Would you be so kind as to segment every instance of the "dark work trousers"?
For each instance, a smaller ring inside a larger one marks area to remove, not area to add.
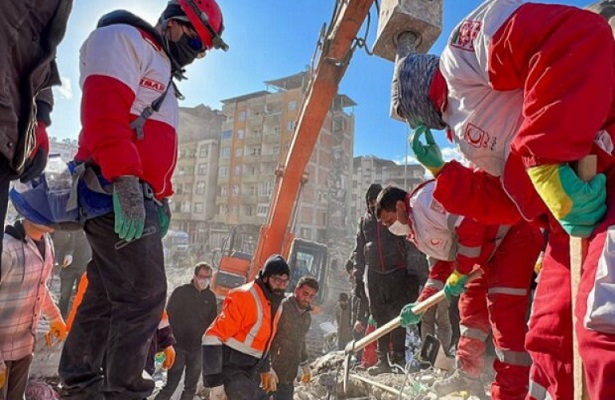
[[[166,295],[166,281],[157,207],[153,201],[145,200],[146,216],[144,236],[128,243],[120,239],[114,231],[115,218],[113,213],[90,220],[85,224],[85,231],[92,250],[92,258],[87,268],[89,284],[63,349],[59,367],[59,375],[66,388],[63,399],[116,399],[120,400],[143,399],[150,395],[154,387],[154,381],[142,379],[142,375],[151,340],[162,316]],[[106,352],[105,376],[101,373],[104,353]]]
[[[268,400],[271,396],[266,394],[260,387],[260,374],[257,372],[256,367],[251,367],[225,366],[223,369],[225,390],[228,400]]]
[[[4,361],[7,369],[6,383],[0,390],[0,400],[20,400],[25,398],[24,396],[28,380],[30,367],[33,358],[31,354],[25,357],[14,361]]]
[[[8,203],[9,199],[8,196],[10,184],[10,178],[6,172],[0,172],[0,217],[3,223],[3,227],[0,231],[0,254],[2,254],[3,239],[4,231],[4,226],[6,218]],[[5,168],[9,168],[6,165],[6,161],[0,163],[0,167]]]
[[[155,400],[169,400],[175,392],[183,374],[185,368],[184,388],[180,400],[194,400],[198,382],[202,368],[202,353],[200,348],[193,351],[188,351],[175,347],[176,353],[176,357],[175,362],[169,371],[166,384],[160,392],[155,398]]]
[[[379,328],[398,316],[403,306],[416,300],[418,296],[418,280],[408,274],[405,268],[401,268],[387,274],[379,274],[368,267],[366,285],[368,292],[370,311]],[[389,335],[385,335],[378,340],[378,351],[379,359],[385,360],[389,349],[389,344],[391,341],[393,353],[402,356],[405,354],[405,343],[406,329],[401,327],[392,331]]]
[[[65,321],[68,314],[70,300],[73,293],[73,289],[79,282],[84,271],[81,266],[69,265],[69,266],[60,270],[61,290],[58,307]]]
[[[276,392],[274,392],[273,397],[274,400],[293,400],[294,392],[294,384],[292,383],[281,384],[283,383],[279,384]]]

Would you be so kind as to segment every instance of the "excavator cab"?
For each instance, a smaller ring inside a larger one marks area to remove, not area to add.
[[[327,273],[328,251],[327,246],[323,244],[299,238],[295,238],[292,243],[287,261],[291,270],[290,282],[286,292],[293,293],[299,279],[305,275],[309,275],[315,278],[319,283],[320,288],[313,304],[322,304],[324,299],[326,299],[326,283]]]

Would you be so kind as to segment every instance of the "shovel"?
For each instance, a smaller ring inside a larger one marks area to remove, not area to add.
[[[354,340],[348,343],[345,348],[344,373],[343,388],[345,394],[346,392],[349,375],[349,365],[352,354],[364,349],[366,346],[391,332],[401,326],[401,321],[399,315],[397,317],[372,332],[359,340],[355,342]],[[433,306],[446,299],[443,289],[439,292],[425,300],[415,305],[411,310],[416,314],[421,314],[425,312]],[[466,284],[476,279],[484,273],[480,268],[475,268],[469,275]]]

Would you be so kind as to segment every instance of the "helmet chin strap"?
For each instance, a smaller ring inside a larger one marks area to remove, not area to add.
[[[185,69],[179,64],[171,54],[169,44],[169,40],[167,36],[168,28],[168,19],[162,18],[161,17],[160,21],[162,28],[161,36],[162,38],[162,46],[170,61],[172,66],[172,76],[180,81],[186,79],[185,73]],[[179,98],[183,98],[183,95],[176,90]]]

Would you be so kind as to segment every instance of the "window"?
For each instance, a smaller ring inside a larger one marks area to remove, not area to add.
[[[195,203],[194,212],[197,213],[203,213],[203,203],[199,202],[197,203]]]
[[[232,175],[237,176],[241,175],[241,167],[242,166],[238,165],[234,167],[234,174]]]
[[[230,140],[232,137],[232,130],[227,130],[222,132],[221,137],[222,140]]]
[[[199,154],[200,154],[200,157],[208,157],[209,150],[208,146],[204,145],[202,146],[201,146]]]
[[[249,206],[245,206],[245,216],[254,216],[254,208],[255,207],[247,205]]]
[[[238,206],[234,205],[235,206],[231,206],[229,210],[229,214],[232,215],[237,215],[238,213]]]
[[[289,101],[288,105],[288,109],[289,111],[293,111],[296,110],[297,106],[297,102],[294,100],[290,101]]]
[[[235,157],[241,157],[243,154],[243,148],[239,147],[241,148],[236,148],[235,151]]]
[[[190,211],[190,206],[191,206],[190,202],[182,202],[181,205],[181,212],[184,213],[189,213]]]
[[[274,130],[274,134],[276,135],[280,135],[280,127],[275,127]]]
[[[254,147],[250,149],[250,155],[255,156],[260,155],[262,150],[261,147]]]
[[[278,145],[274,146],[273,146],[272,150],[272,154],[279,154],[280,150],[280,146]]]
[[[250,186],[249,189],[249,194],[252,196],[256,196],[257,192],[257,187],[255,186]]]
[[[260,204],[257,206],[257,210],[256,215],[259,217],[266,217],[269,210],[269,204]]]
[[[295,126],[295,122],[291,120],[291,121],[288,122],[288,130],[289,132],[293,132]]]
[[[223,147],[222,149],[221,147],[220,157],[223,159],[229,159],[230,157],[230,147]]]
[[[226,215],[228,212],[228,206],[226,204],[223,204],[219,205],[219,214],[222,215]]]
[[[266,182],[260,182],[259,185],[259,195],[262,196],[271,196],[273,189],[273,183],[272,181],[268,181]]]
[[[205,182],[199,181],[196,186],[196,194],[201,195],[202,195],[205,193],[205,189],[206,185]]]
[[[199,164],[198,169],[198,175],[204,176],[207,175],[208,169],[208,164],[204,163],[203,164]]]
[[[219,176],[222,177],[227,177],[229,174],[229,168],[226,166],[223,166],[219,167]]]
[[[237,185],[233,185],[232,190],[232,196],[238,196],[239,194],[239,186]]]
[[[243,139],[245,134],[243,129],[239,129],[237,132],[237,137],[240,141],[241,140]]]
[[[240,112],[239,113],[239,120],[241,121],[245,121],[246,117],[246,111],[242,111]]]
[[[228,187],[226,186],[222,186],[220,189],[220,195],[223,196],[227,196],[228,194]]]

